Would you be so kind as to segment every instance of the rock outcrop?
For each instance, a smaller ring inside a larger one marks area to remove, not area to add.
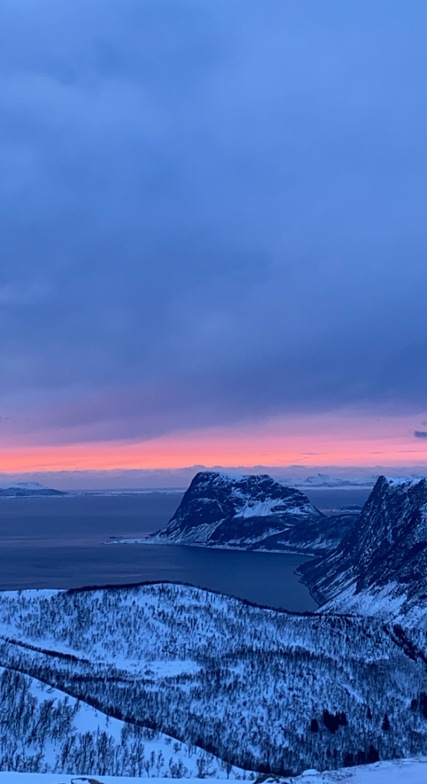
[[[354,515],[327,517],[318,510],[300,490],[284,486],[267,475],[236,475],[212,472],[200,472],[194,478],[175,514],[165,528],[149,537],[151,541],[161,543],[194,545],[214,547],[316,553],[330,551],[342,537],[343,527],[354,521]]]
[[[325,557],[321,557],[300,568],[303,576],[318,600],[326,602],[322,609],[369,614],[383,614],[412,625],[427,625],[427,481],[423,479],[393,479],[380,476],[354,527],[334,551]]]

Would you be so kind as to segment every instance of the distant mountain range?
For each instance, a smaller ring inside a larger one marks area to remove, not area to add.
[[[299,464],[283,466],[256,465],[248,466],[215,466],[195,465],[173,469],[143,469],[95,471],[96,470],[54,471],[18,475],[13,478],[20,482],[40,482],[47,487],[57,487],[78,492],[95,490],[109,492],[152,490],[185,490],[197,473],[208,471],[257,475],[266,474],[285,485],[294,487],[333,488],[354,487],[372,488],[379,476],[391,471],[386,466],[376,465],[367,467],[319,465],[311,466]],[[407,478],[422,477],[426,474],[426,465],[416,465],[410,468],[406,466],[395,467],[392,472]],[[0,473],[0,481],[4,486],[10,479],[10,475]]]
[[[370,487],[374,485],[377,478],[377,475],[355,476],[339,476],[323,473],[316,474],[307,476],[303,479],[297,478],[287,480],[295,487],[312,488],[335,488]]]
[[[192,481],[173,517],[165,528],[147,538],[154,543],[184,544],[222,548],[319,553],[333,549],[353,524],[358,514],[353,509],[341,515],[326,516],[319,511],[299,489],[284,486],[267,475],[240,475],[215,472],[199,472]]]
[[[61,496],[67,494],[61,491],[45,487],[38,483],[22,483],[0,484],[0,497],[18,497],[41,496]]]

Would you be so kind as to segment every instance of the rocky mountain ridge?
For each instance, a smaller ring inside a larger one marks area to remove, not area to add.
[[[180,505],[167,526],[149,537],[150,541],[157,543],[181,544],[240,549],[317,553],[332,549],[342,539],[342,531],[348,529],[357,515],[353,513],[328,517],[318,510],[299,489],[287,487],[266,475],[241,475],[216,472],[199,472],[194,478],[184,496]]]
[[[330,609],[337,611],[387,615],[408,625],[427,627],[427,479],[387,478],[383,476],[379,478],[355,525],[333,552],[301,567],[300,571],[316,597],[324,602],[322,611]]]

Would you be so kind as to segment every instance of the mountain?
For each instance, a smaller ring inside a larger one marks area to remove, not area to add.
[[[67,494],[61,491],[45,487],[37,482],[33,483],[27,483],[9,483],[0,485],[0,497],[20,497],[43,496],[60,496]]]
[[[267,475],[238,475],[215,472],[199,472],[193,479],[178,508],[166,527],[147,538],[154,543],[180,544],[239,549],[274,550],[314,553],[332,549],[342,537],[343,525],[346,530],[354,520],[354,513],[329,518],[320,512],[300,490],[284,486]]]
[[[382,476],[378,480],[353,528],[332,553],[302,566],[300,571],[316,597],[326,603],[321,610],[387,615],[406,625],[427,627],[427,479],[395,479]]]

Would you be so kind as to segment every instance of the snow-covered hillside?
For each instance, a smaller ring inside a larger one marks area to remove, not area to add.
[[[217,778],[241,776],[243,772],[218,760],[212,755],[199,748],[191,748],[171,737],[148,728],[118,720],[48,685],[45,681],[24,675],[18,669],[0,668],[0,699],[6,721],[2,721],[0,732],[0,770],[33,771],[54,771],[80,773],[109,771],[113,775],[130,774],[142,776],[187,777],[203,774]]]
[[[252,771],[296,774],[309,767],[322,769],[427,751],[427,677],[424,659],[392,628],[371,619],[289,614],[254,607],[233,599],[191,587],[168,583],[128,588],[69,591],[25,591],[0,594],[0,660],[3,667],[29,675],[123,721],[158,730],[186,743],[190,753],[197,746],[227,762]]]
[[[148,538],[151,542],[162,543],[200,545],[212,547],[226,547],[235,549],[280,550],[315,553],[333,549],[357,518],[355,514],[327,517],[314,507],[306,496],[297,489],[284,486],[267,475],[239,475],[211,472],[200,472],[193,480],[176,512],[166,527]]]
[[[381,762],[371,765],[341,769],[331,772],[320,773],[308,770],[302,775],[297,777],[277,779],[266,779],[265,784],[276,782],[283,784],[336,784],[340,782],[354,784],[427,784],[427,758],[413,758],[388,762]],[[0,784],[58,784],[58,775],[46,774],[11,773],[0,772]],[[91,784],[140,784],[140,778],[102,776]],[[90,780],[86,778],[61,775],[61,783],[66,784],[90,784]],[[165,784],[163,779],[150,778],[151,784]],[[189,779],[187,784],[200,784],[200,779]]]

